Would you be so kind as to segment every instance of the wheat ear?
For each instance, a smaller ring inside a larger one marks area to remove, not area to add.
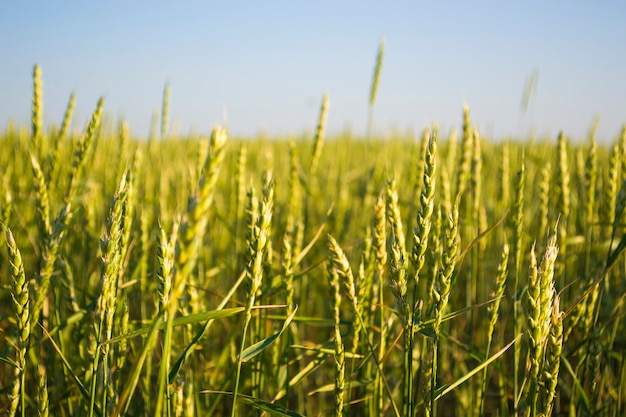
[[[42,154],[43,138],[43,105],[41,69],[39,65],[35,64],[33,70],[33,84],[32,107],[31,123],[32,129],[32,137],[31,137],[33,149],[37,158],[40,158]]]
[[[6,227],[5,236],[9,251],[10,269],[12,279],[11,284],[13,307],[16,319],[18,336],[16,345],[17,349],[15,373],[10,393],[10,404],[8,415],[14,417],[19,405],[23,417],[25,416],[25,409],[26,399],[24,389],[26,362],[26,357],[31,327],[31,318],[29,314],[29,291],[28,282],[26,279],[21,255],[10,229]]]
[[[310,173],[311,178],[314,178],[320,161],[325,137],[326,124],[329,102],[328,95],[324,94],[322,101],[313,147],[312,156],[309,173]]]
[[[340,313],[341,297],[339,279],[339,273],[336,267],[336,262],[330,261],[327,266],[327,271],[328,279],[331,291],[330,291],[333,302],[334,334],[334,339],[335,381],[334,395],[335,401],[335,416],[340,417],[343,415],[344,401],[345,377],[345,356],[344,347],[341,336],[340,325]],[[328,248],[332,259],[333,253],[331,248]]]
[[[549,239],[541,264],[538,268],[534,247],[531,249],[530,268],[526,303],[527,311],[529,350],[528,354],[530,366],[528,373],[528,390],[526,395],[527,415],[534,417],[537,411],[538,391],[540,384],[539,378],[544,354],[544,346],[550,331],[552,307],[555,291],[554,285],[555,265],[559,250],[556,244],[556,231]]]
[[[544,401],[543,406],[543,416],[549,416],[552,414],[553,403],[556,395],[556,391],[563,344],[563,319],[564,313],[560,311],[558,294],[555,294],[552,309],[550,329],[547,342],[543,375],[544,383],[542,388]]]

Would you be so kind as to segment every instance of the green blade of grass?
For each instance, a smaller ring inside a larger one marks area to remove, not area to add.
[[[334,383],[332,384],[327,384],[316,389],[308,393],[308,396],[312,396],[312,395],[320,393],[333,392],[335,388],[335,384]],[[369,385],[373,383],[373,381],[351,381],[349,386],[352,389]]]
[[[299,316],[293,318],[293,322],[301,323],[315,327],[330,327],[334,326],[333,319],[326,319],[318,317],[308,316]],[[267,318],[269,320],[273,320],[284,321],[287,317],[284,315],[268,315]],[[352,326],[354,322],[343,320],[339,324],[347,326]]]
[[[267,338],[264,339],[250,346],[243,351],[241,357],[241,361],[244,362],[248,361],[253,358],[259,354],[264,350],[273,344],[284,332],[288,327],[291,322],[297,311],[298,307],[296,306],[293,312],[288,316],[283,325],[280,331]]]
[[[73,324],[80,322],[86,315],[94,310],[96,306],[96,299],[83,309],[74,313],[61,322],[55,327],[49,331],[46,335],[41,341],[42,342],[53,336],[60,331],[64,329]]]
[[[463,314],[468,312],[490,304],[497,300],[494,298],[481,303],[472,305],[455,311],[444,315],[441,320],[442,323],[453,319]],[[434,337],[434,332],[431,326],[435,321],[434,317],[433,319],[424,320],[419,323],[419,326],[415,326],[414,331],[416,333],[420,333],[428,337]]]
[[[235,307],[221,310],[192,314],[187,316],[179,317],[173,320],[173,326],[176,327],[200,322],[213,319],[227,317],[237,314],[245,310],[243,307]],[[135,337],[149,333],[152,329],[152,325],[150,326],[146,326],[123,335],[111,339],[102,343],[103,345],[108,344],[116,343],[126,339]],[[157,330],[161,330],[165,328],[166,324],[165,322],[161,322],[158,326]]]
[[[110,417],[116,417],[121,414],[125,413],[131,397],[131,393],[135,390],[145,361],[153,347],[154,338],[156,337],[158,329],[165,325],[162,313],[154,318],[148,330],[148,336],[145,340],[141,352],[130,373],[127,381],[119,397],[118,403]]]
[[[317,370],[326,359],[329,355],[324,352],[319,352],[317,356],[311,361],[297,374],[289,381],[288,386],[292,387],[296,385],[310,375]],[[285,388],[282,388],[274,397],[273,401],[277,401],[283,398],[288,394]]]
[[[301,414],[291,410],[287,410],[275,404],[264,401],[260,399],[243,394],[239,393],[237,397],[238,399],[251,406],[261,411],[267,412],[271,415],[283,417],[306,417]],[[198,392],[201,394],[211,394],[228,395],[232,395],[232,392],[206,390]]]
[[[334,349],[326,348],[311,347],[299,345],[291,345],[291,348],[305,350],[309,351],[322,352],[330,355],[335,354]],[[345,352],[344,354],[346,358],[356,358],[361,359],[365,357],[362,355],[350,352]]]
[[[80,380],[69,362],[59,347],[53,339],[49,335],[45,328],[41,327],[44,334],[46,334],[55,350],[59,355],[63,364],[66,368],[73,381],[74,381],[83,397],[88,401],[90,400],[90,395],[87,389],[84,385]],[[97,416],[102,416],[100,409],[95,405],[94,411]]]
[[[200,330],[194,337],[190,344],[185,349],[173,366],[168,376],[169,384],[173,383],[183,364],[193,351],[199,342],[208,330],[213,322],[213,319],[208,319]],[[235,283],[217,307],[216,311],[222,311],[224,307],[229,301],[238,287],[239,287],[246,277],[245,270],[240,275]]]
[[[2,356],[0,356],[0,361],[8,364],[13,367],[17,368],[18,365],[12,360],[9,358]]]
[[[441,398],[445,395],[449,393],[457,387],[462,384],[481,371],[501,356],[522,337],[523,334],[520,334],[508,344],[489,358],[489,359],[484,362],[453,383],[445,385],[441,387],[436,390],[434,399],[435,401]]]
[[[573,381],[573,385],[575,390],[580,396],[584,410],[587,415],[591,415],[591,406],[590,401],[584,390],[581,383],[571,365],[565,357],[561,356],[561,361],[565,366],[565,367],[571,376]]]

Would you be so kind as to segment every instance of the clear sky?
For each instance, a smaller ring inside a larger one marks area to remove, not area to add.
[[[385,55],[375,113],[375,127],[378,132],[417,130],[437,121],[444,132],[460,124],[463,102],[470,106],[472,118],[484,135],[499,138],[536,131],[538,135],[555,136],[561,128],[571,137],[584,137],[595,116],[600,116],[600,139],[613,139],[626,121],[626,1],[326,1],[135,1],[3,1],[0,5],[0,129],[10,118],[24,124],[29,119],[32,65],[42,65],[46,122],[60,122],[70,92],[77,93],[76,128],[83,125],[101,94],[106,98],[105,110],[114,117],[127,119],[134,134],[146,136],[154,110],[160,107],[164,83],[171,83],[171,119],[178,132],[207,131],[226,116],[230,132],[249,136],[261,131],[283,135],[313,130],[323,93],[330,94],[328,125],[331,134],[347,128],[360,135],[366,131],[369,92],[379,38],[386,38]],[[534,70],[539,72],[537,88],[525,114],[520,107],[525,83]]]

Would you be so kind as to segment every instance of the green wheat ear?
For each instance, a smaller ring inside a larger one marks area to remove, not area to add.
[[[49,404],[48,389],[46,369],[44,365],[40,364],[38,366],[38,417],[48,417],[49,413]]]
[[[74,93],[71,93],[70,97],[67,104],[66,109],[64,113],[63,119],[58,139],[59,141],[64,139],[68,134],[70,124],[74,109],[76,101],[76,97]]]
[[[25,276],[24,267],[20,250],[18,248],[10,228],[5,228],[5,236],[9,251],[10,270],[11,274],[12,282],[11,288],[14,312],[16,319],[18,335],[17,342],[17,352],[15,372],[12,387],[10,393],[10,402],[9,416],[14,417],[19,405],[24,416],[25,399],[24,385],[26,372],[26,357],[31,328],[31,320],[29,312],[29,286]]]
[[[85,163],[86,154],[94,140],[96,131],[99,128],[104,100],[101,97],[98,101],[96,109],[92,115],[78,144],[74,152],[71,164],[67,188],[64,197],[64,205],[60,210],[52,226],[52,232],[46,240],[40,260],[38,279],[39,286],[32,311],[32,322],[37,323],[46,300],[58,253],[59,247],[65,236],[67,227],[73,213],[72,208],[73,201],[78,188],[79,176],[81,169]]]
[[[370,90],[369,103],[369,110],[367,132],[367,137],[371,138],[372,133],[373,121],[373,109],[375,101],[377,96],[381,73],[383,61],[384,54],[385,42],[384,38],[381,38],[379,44],[373,76]]]
[[[411,257],[411,261],[413,265],[413,275],[416,286],[419,281],[419,275],[425,263],[425,254],[428,246],[429,236],[432,224],[431,220],[434,208],[434,199],[436,179],[437,155],[437,146],[438,138],[434,131],[429,140],[425,158],[422,189],[419,197],[420,203],[420,207],[417,215],[416,224],[413,233],[413,247]],[[414,304],[417,300],[413,299]]]
[[[324,141],[326,126],[327,115],[329,104],[328,94],[324,94],[322,101],[315,137],[310,168],[310,173],[311,177],[315,176],[319,163],[321,156]]]
[[[341,298],[340,281],[343,281],[343,286],[348,296],[355,300],[355,291],[353,283],[351,271],[343,252],[332,236],[328,234],[329,246],[329,254],[330,260],[327,264],[327,275],[329,284],[331,289],[330,294],[333,301],[334,333],[334,338],[335,380],[335,387],[334,391],[335,401],[335,416],[341,417],[343,414],[344,403],[345,375],[345,352],[340,329],[340,312]]]
[[[553,404],[556,394],[563,342],[563,323],[564,313],[560,311],[559,295],[555,293],[551,314],[550,332],[548,337],[543,374],[544,382],[543,388],[544,400],[543,415],[550,416],[552,412]]]
[[[48,158],[49,158],[49,168],[47,180],[51,183],[56,177],[57,171],[61,168],[59,162],[59,154],[61,146],[68,135],[68,131],[70,126],[70,123],[74,109],[76,100],[75,94],[72,93],[68,101],[58,135],[54,138],[53,147],[50,151]]]
[[[408,306],[406,298],[407,286],[406,274],[407,262],[407,258],[405,238],[399,205],[395,178],[387,181],[386,194],[386,199],[387,205],[386,209],[387,219],[391,229],[391,245],[389,251],[389,264],[391,275],[391,288],[403,312],[402,319],[409,320],[409,312],[404,309]]]
[[[219,127],[213,129],[210,141],[210,151],[205,160],[202,174],[192,195],[188,200],[186,218],[181,226],[176,255],[176,262],[177,270],[175,282],[173,288],[173,297],[181,294],[187,278],[192,272],[196,265],[199,247],[206,230],[209,210],[213,202],[213,197],[220,169],[222,164],[227,137],[225,130]]]
[[[546,341],[550,332],[554,298],[556,293],[554,284],[555,266],[559,249],[556,243],[558,231],[550,236],[540,267],[537,263],[534,246],[531,250],[530,269],[526,302],[527,314],[529,349],[528,355],[530,366],[527,376],[529,385],[526,396],[529,412],[534,416],[534,412],[537,406],[540,383],[540,377],[542,369],[542,363],[545,352]]]
[[[435,307],[435,322],[433,326],[435,331],[436,339],[439,337],[440,327],[443,317],[444,310],[447,306],[452,283],[452,278],[456,262],[458,246],[458,219],[459,215],[457,206],[454,205],[452,213],[447,213],[445,228],[445,242],[443,252],[442,264],[438,274],[434,294],[436,302]]]
[[[385,39],[381,38],[379,42],[379,46],[376,59],[376,63],[372,80],[372,85],[371,85],[369,102],[370,106],[373,106],[375,102],[378,90],[384,55],[385,43]]]
[[[41,70],[39,65],[35,64],[33,70],[33,84],[32,107],[31,126],[32,124],[32,144],[35,154],[38,158],[41,157],[42,152],[43,132],[43,100]]]

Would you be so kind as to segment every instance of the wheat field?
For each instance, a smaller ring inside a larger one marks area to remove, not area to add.
[[[205,135],[178,138],[168,134],[168,86],[164,95],[160,131],[146,140],[134,137],[126,123],[103,123],[104,100],[100,100],[81,133],[70,132],[75,98],[71,95],[63,120],[57,125],[43,126],[42,71],[34,66],[32,126],[7,125],[0,132],[2,250],[0,256],[0,409],[8,416],[305,416],[618,416],[626,414],[624,298],[626,282],[626,127],[610,141],[597,142],[594,125],[585,141],[569,139],[566,132],[543,140],[484,138],[472,123],[469,106],[462,109],[457,131],[443,132],[432,125],[417,137],[396,135],[385,138],[324,135],[330,97],[323,96],[314,135],[282,139],[229,137],[227,127],[216,127]],[[369,98],[371,112],[376,98],[376,79]],[[382,43],[375,76],[382,63]]]

